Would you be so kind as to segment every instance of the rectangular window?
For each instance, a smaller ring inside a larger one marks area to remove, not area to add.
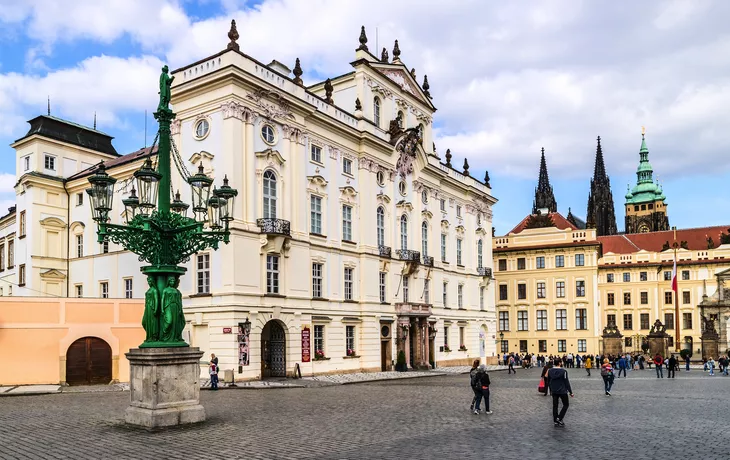
[[[526,299],[526,284],[522,283],[518,284],[518,299]]]
[[[577,308],[576,311],[576,330],[588,330],[587,313],[587,309],[583,308]]]
[[[556,282],[556,297],[560,298],[564,298],[565,296],[565,282],[563,281],[560,281]]]
[[[576,254],[575,257],[575,265],[578,266],[584,266],[585,261],[584,260],[584,254]]]
[[[643,330],[651,329],[650,328],[649,313],[641,313],[640,316],[640,328]]]
[[[465,342],[466,344],[465,337],[465,327],[459,327],[459,340],[460,348],[465,348]]]
[[[56,158],[52,156],[48,155],[45,155],[44,164],[45,169],[48,170],[54,171],[56,170],[55,166],[55,162]]]
[[[546,298],[546,290],[545,283],[543,282],[538,282],[537,285],[537,298],[542,299]]]
[[[322,287],[323,283],[323,264],[319,263],[312,263],[312,296],[315,298],[323,298],[323,291]]]
[[[630,282],[630,274],[629,272],[625,272],[624,274],[623,272],[623,282]]]
[[[408,301],[409,303],[409,277],[405,275],[403,276],[402,277],[403,297],[403,302],[407,303]]]
[[[457,217],[461,217],[461,207],[462,206],[458,205],[456,207],[456,213]]]
[[[648,304],[648,292],[641,292],[640,295],[640,302],[643,306],[644,305]]]
[[[83,257],[84,251],[83,244],[84,246],[84,241],[83,234],[79,235],[76,235],[76,241],[77,257],[79,258]]]
[[[564,255],[557,255],[559,256],[555,256],[555,264],[556,268],[560,268],[564,267]]]
[[[566,340],[562,339],[560,340],[558,340],[558,352],[565,353],[566,351]]]
[[[508,287],[506,284],[502,284],[500,285],[499,286],[499,300],[501,301],[508,300]]]
[[[501,343],[501,352],[504,353],[508,353],[509,351],[509,341],[507,340],[502,340]]]
[[[444,282],[443,281],[442,290],[442,300],[444,308],[448,308],[447,303],[447,291],[448,283]]]
[[[197,257],[197,294],[206,294],[210,293],[210,254],[198,254]]]
[[[310,232],[317,234],[322,234],[322,198],[317,196],[311,196],[311,215],[310,219],[311,221]]]
[[[321,152],[322,151],[321,147],[313,144],[311,146],[311,161],[313,161],[321,164],[322,163]]]
[[[632,338],[630,337],[625,337],[624,340],[624,346],[627,347],[632,347]]]
[[[447,348],[449,347],[449,328],[448,326],[444,326],[444,347]]]
[[[386,279],[387,273],[383,272],[379,272],[379,296],[381,304],[386,302]]]
[[[506,271],[507,269],[507,260],[505,259],[499,259],[498,262],[498,267],[499,271]]]
[[[14,240],[10,239],[7,244],[8,246],[8,255],[7,253],[8,263],[7,268],[9,269],[14,267]]]
[[[353,300],[353,268],[347,267],[344,270],[344,299],[350,301],[348,300]]]
[[[683,313],[683,329],[693,329],[693,326],[692,313],[688,312],[687,313]]]
[[[28,171],[30,168],[30,156],[27,156],[23,158],[24,162],[24,171]]]
[[[576,282],[576,296],[579,297],[585,297],[585,281],[583,280],[579,280],[577,281]]]
[[[76,206],[82,206],[84,202],[84,194],[82,193],[77,193],[76,196]]]
[[[611,306],[615,305],[615,294],[613,293],[608,293],[607,296],[607,305]]]
[[[667,330],[668,329],[674,330],[675,328],[674,313],[665,313],[664,316],[664,324]]]
[[[632,330],[633,328],[633,315],[630,313],[623,315],[623,329],[626,330]]]
[[[526,353],[528,350],[528,341],[526,340],[520,340],[519,344],[520,352],[522,353]]]
[[[536,310],[536,316],[537,320],[536,329],[538,331],[548,331],[548,314],[547,310]]]
[[[461,266],[462,265],[462,240],[457,238],[456,243],[457,265]]]
[[[538,256],[540,257],[536,257],[536,268],[539,269],[544,269],[545,267],[545,257],[543,256]]]
[[[346,326],[346,356],[355,356],[355,326]]]
[[[314,348],[316,354],[318,352],[324,355],[324,325],[314,325]]]
[[[106,240],[102,242],[101,247],[101,252],[105,254],[108,253],[109,253],[109,242],[110,241]]]
[[[556,330],[566,330],[568,329],[567,322],[567,310],[565,309],[557,309],[556,312]]]
[[[664,300],[666,305],[670,305],[673,304],[673,291],[666,291],[664,294],[665,299]]]
[[[342,239],[346,241],[353,241],[352,230],[352,206],[343,205],[342,210]]]
[[[5,246],[4,244],[0,244],[0,271],[4,271],[5,267]]]
[[[690,278],[690,271],[688,270],[683,270],[682,273],[682,280],[689,280]]]
[[[125,287],[125,298],[129,299],[133,298],[133,279],[131,278],[126,278],[124,279]]]
[[[266,294],[279,294],[279,256],[272,254],[266,254]]]
[[[672,336],[668,337],[667,338],[667,343],[668,349],[671,349],[673,346],[674,348],[674,337],[670,337]]]
[[[424,289],[423,293],[424,303],[429,304],[430,304],[430,280],[425,278],[424,283]]]
[[[19,220],[20,218],[19,229],[19,236],[22,237],[26,236],[26,212],[21,210]]]
[[[587,350],[587,340],[585,339],[578,339],[578,352],[585,353]]]
[[[445,234],[441,234],[441,258],[442,262],[446,262],[446,242],[447,238]]]
[[[500,311],[499,314],[499,330],[502,331],[509,331],[509,312],[507,311]]]
[[[83,296],[83,285],[79,284],[80,285],[75,285],[75,293],[77,298],[82,298]]]
[[[343,160],[343,173],[348,175],[352,175],[352,160],[345,158]]]
[[[528,312],[526,311],[517,311],[518,326],[517,330],[520,331],[527,331],[528,329]]]
[[[613,283],[614,281],[614,275],[613,273],[609,273],[608,275],[607,273],[607,283]]]
[[[482,285],[480,288],[479,300],[480,310],[484,310],[484,293],[485,289]]]
[[[545,340],[540,340],[538,341],[539,353],[547,353],[547,341]]]
[[[625,292],[623,295],[623,304],[626,305],[630,305],[631,303],[631,293],[629,292]]]
[[[691,293],[688,291],[684,291],[682,292],[683,298],[683,304],[690,304],[691,302]]]
[[[607,317],[607,324],[617,325],[616,324],[616,315],[614,314],[608,314]]]
[[[457,288],[457,296],[458,308],[461,309],[463,308],[463,284],[459,284]]]
[[[443,212],[447,211],[446,210],[446,201],[445,199],[441,199],[440,202],[440,210]]]
[[[517,261],[517,269],[520,270],[525,270],[526,266],[526,259],[524,258],[518,258]]]
[[[26,283],[26,279],[25,264],[21,264],[19,265],[18,278],[18,285],[23,287]]]
[[[643,271],[641,272],[640,273],[640,281],[647,281],[648,279],[648,277],[647,272]]]
[[[103,298],[109,298],[109,287],[108,282],[101,282],[100,285],[100,297]]]
[[[672,272],[670,271],[664,271],[664,280],[667,281],[671,281],[672,277],[671,278]]]

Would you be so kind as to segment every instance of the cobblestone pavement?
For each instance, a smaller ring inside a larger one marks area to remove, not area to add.
[[[492,372],[491,416],[470,414],[467,409],[471,396],[466,375],[452,375],[311,388],[296,388],[271,391],[205,391],[200,394],[209,419],[204,424],[170,429],[152,433],[123,425],[123,413],[129,401],[129,392],[58,394],[3,398],[0,404],[0,459],[318,459],[521,459],[646,459],[677,458],[728,459],[727,449],[724,444],[728,405],[726,397],[730,379],[697,371],[679,373],[677,379],[656,379],[654,370],[631,372],[629,378],[617,380],[611,397],[604,396],[601,378],[596,372],[589,379],[582,368],[569,370],[575,394],[563,429],[551,424],[551,398],[536,393],[540,370],[518,370],[516,375]]]

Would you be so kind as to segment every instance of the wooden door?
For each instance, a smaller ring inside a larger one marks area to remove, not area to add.
[[[92,337],[86,337],[78,340],[71,344],[67,352],[66,359],[66,382],[70,385],[99,384],[108,384],[112,379],[112,354],[110,346],[104,341],[98,338]]]

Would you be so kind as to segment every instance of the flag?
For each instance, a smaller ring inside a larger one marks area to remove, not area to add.
[[[677,266],[676,255],[675,255],[672,273],[672,289],[675,293],[676,295],[677,291]]]

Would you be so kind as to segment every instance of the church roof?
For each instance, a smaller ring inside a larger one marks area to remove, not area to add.
[[[661,187],[658,183],[654,183],[652,175],[653,171],[652,167],[648,160],[649,151],[645,140],[645,136],[642,132],[642,141],[640,149],[640,162],[636,172],[637,176],[637,183],[626,195],[626,204],[637,204],[648,203],[658,201],[663,201],[665,198]]]
[[[112,144],[113,137],[100,131],[56,117],[48,115],[40,115],[28,121],[31,126],[28,132],[21,138],[15,141],[16,143],[34,135],[38,135],[110,155],[115,156],[119,155]]]
[[[548,216],[556,228],[563,230],[569,228],[574,230],[578,230],[579,228],[568,220],[558,212],[550,212]],[[528,228],[529,221],[534,215],[533,214],[527,216],[516,226],[508,233],[520,233],[524,230]]]
[[[597,237],[603,248],[603,253],[628,254],[643,250],[651,252],[661,252],[667,243],[671,245],[674,243],[674,232],[669,230],[656,232],[601,236]],[[678,243],[686,242],[686,250],[708,250],[708,239],[712,238],[715,248],[721,244],[721,233],[730,234],[730,225],[719,226],[683,229],[676,230],[676,239]]]
[[[578,229],[585,229],[586,227],[586,222],[573,214],[572,213],[571,209],[569,207],[569,212],[567,216],[566,215],[566,220],[571,223]]]

